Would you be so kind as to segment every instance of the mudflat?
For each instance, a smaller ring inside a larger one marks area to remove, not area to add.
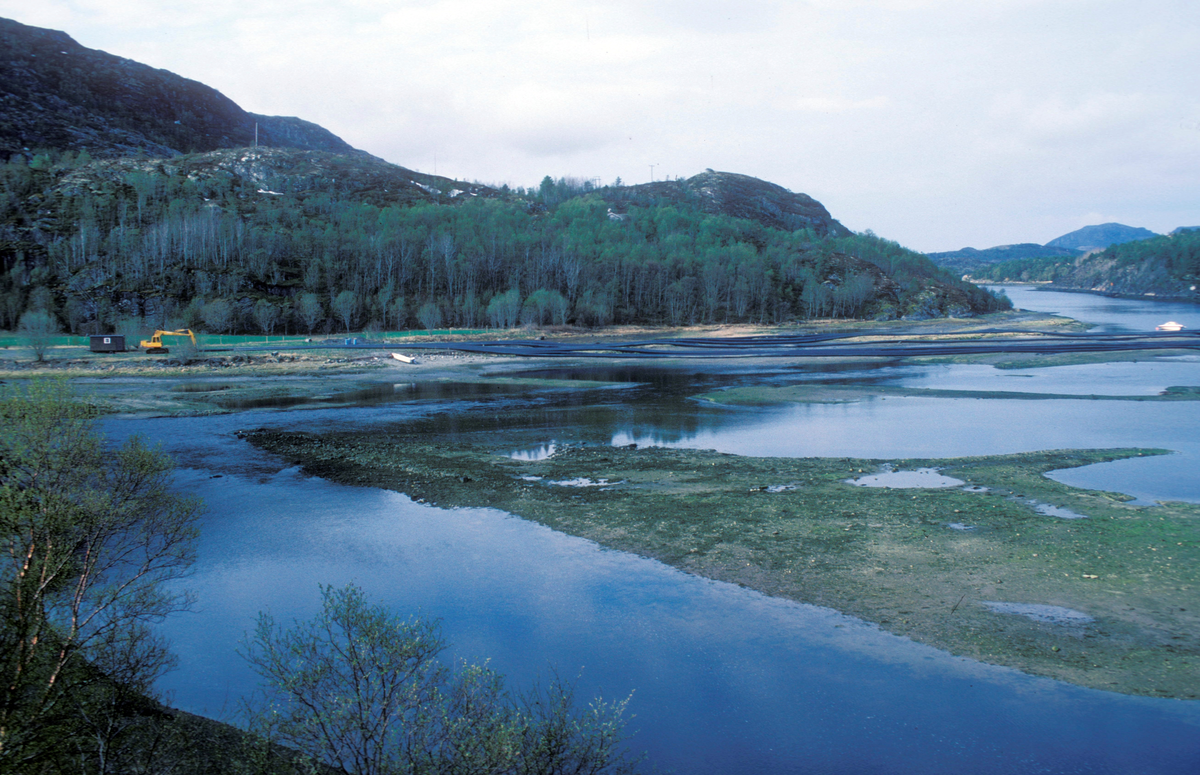
[[[1074,489],[1043,476],[1046,471],[1163,452],[1151,449],[1063,450],[990,457],[908,460],[743,457],[706,451],[585,445],[561,446],[546,460],[515,460],[509,453],[521,445],[504,430],[521,426],[518,417],[497,416],[488,431],[447,436],[419,421],[379,434],[249,432],[250,441],[318,475],[344,483],[393,489],[438,506],[490,506],[614,548],[646,555],[701,576],[737,583],[773,595],[831,607],[953,653],[1097,688],[1133,694],[1194,699],[1200,697],[1200,506],[1181,502],[1139,507],[1118,494]],[[111,413],[166,415],[350,405],[369,400],[416,400],[468,384],[500,390],[579,389],[593,385],[505,374],[537,368],[539,361],[448,352],[414,352],[416,364],[401,364],[380,350],[209,355],[186,364],[135,354],[100,356],[63,350],[48,365],[0,364],[0,378],[10,381],[57,374],[74,381],[80,393]],[[793,402],[842,402],[897,395],[996,397],[991,394],[854,385],[739,387],[696,396],[700,400],[748,407]],[[915,359],[1030,367],[1154,357],[1146,354],[1092,353],[1007,356],[998,354]],[[927,471],[962,483],[938,488],[856,486],[890,471]],[[1183,385],[1156,396],[1102,396],[1103,400],[1187,401],[1200,399],[1200,387]],[[906,333],[958,329],[961,322],[931,321],[903,327]],[[706,369],[746,371],[748,360],[710,361]],[[1003,325],[1043,326],[1045,318],[1007,316]],[[1060,395],[1004,393],[1002,397],[1052,401]],[[732,329],[708,334],[740,335],[770,331]]]
[[[1129,505],[1117,494],[1074,489],[1044,477],[1045,471],[1162,452],[1144,449],[1058,451],[944,460],[893,460],[762,458],[652,447],[566,446],[544,460],[517,460],[508,454],[503,434],[481,433],[475,438],[442,438],[418,426],[400,434],[251,432],[248,440],[316,474],[343,483],[392,489],[443,507],[492,506],[607,546],[649,556],[698,575],[741,584],[768,594],[828,606],[953,653],[1083,685],[1125,693],[1194,699],[1200,696],[1200,615],[1196,590],[1200,575],[1200,505],[1173,503],[1150,507]],[[852,483],[882,472],[932,469],[963,484],[935,489],[867,487]]]

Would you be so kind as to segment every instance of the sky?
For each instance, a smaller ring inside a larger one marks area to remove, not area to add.
[[[1186,0],[605,0],[42,0],[0,0],[0,16],[66,32],[81,44],[177,73],[215,88],[252,113],[301,117],[321,125],[359,149],[412,169],[482,183],[535,187],[545,175],[635,183],[692,176],[709,168],[759,177],[818,199],[842,224],[927,252],[1050,240],[1086,225],[1117,221],[1161,233],[1200,222],[1200,4]]]

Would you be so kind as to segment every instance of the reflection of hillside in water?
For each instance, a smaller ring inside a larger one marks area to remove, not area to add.
[[[440,435],[458,441],[492,445],[505,450],[531,448],[554,441],[608,444],[620,433],[637,433],[638,437],[649,436],[664,444],[682,442],[706,432],[714,432],[736,420],[726,411],[689,405],[682,401],[639,402],[636,407],[616,402],[603,404],[576,403],[582,396],[556,397],[561,403],[532,403],[504,411],[496,411],[494,407],[479,407],[477,411],[445,413],[405,425],[405,430]]]
[[[512,412],[479,414],[475,412],[430,419],[429,431],[461,435],[504,433],[504,440],[533,445],[552,439],[593,443],[673,445],[758,421],[762,412],[731,409],[694,402],[691,398],[706,392],[747,385],[782,385],[813,381],[872,383],[885,379],[891,363],[833,363],[802,366],[736,362],[699,368],[694,364],[670,367],[615,363],[524,371],[505,375],[539,379],[601,382],[628,386],[615,390],[611,387],[549,394],[539,397],[525,396],[533,401]]]
[[[686,397],[706,390],[750,384],[786,383],[811,380],[846,379],[859,371],[866,377],[876,370],[894,365],[892,361],[872,363],[850,362],[809,363],[800,366],[763,359],[746,358],[703,362],[689,362],[674,366],[652,365],[606,361],[595,364],[514,372],[511,376],[553,380],[594,381],[638,385],[639,392],[659,397]]]

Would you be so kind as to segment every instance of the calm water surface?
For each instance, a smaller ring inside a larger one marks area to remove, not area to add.
[[[162,442],[180,461],[178,484],[207,502],[197,573],[189,585],[200,597],[200,610],[166,624],[183,665],[162,683],[182,708],[228,718],[255,681],[234,653],[258,611],[269,609],[281,620],[311,615],[319,604],[318,584],[354,581],[395,610],[442,618],[454,655],[491,661],[518,684],[554,669],[579,679],[581,695],[633,696],[635,746],[662,768],[684,773],[1028,773],[1191,773],[1200,770],[1200,703],[1142,699],[1088,690],[950,656],[825,609],[777,600],[727,584],[711,582],[487,509],[442,510],[414,503],[401,494],[342,486],[306,477],[234,437],[234,430],[264,426],[314,430],[426,421],[443,430],[486,434],[499,409],[521,407],[526,449],[572,440],[673,444],[760,455],[942,456],[1059,447],[1147,445],[1176,449],[1178,454],[1103,474],[1104,486],[1153,498],[1196,496],[1200,430],[1194,403],[1158,404],[1100,401],[892,399],[757,412],[700,406],[685,396],[729,384],[825,379],[955,388],[1013,383],[1020,392],[1101,393],[1095,386],[1111,373],[1121,395],[1199,382],[1200,363],[1183,360],[1151,371],[1124,364],[1075,376],[1049,369],[1018,376],[973,367],[877,368],[801,374],[780,369],[718,378],[695,371],[622,369],[626,379],[645,386],[573,396],[567,404],[497,395],[443,403],[434,401],[204,418],[108,421],[110,436],[139,433]],[[1076,306],[1099,297],[1048,293],[1047,305],[1066,295]]]
[[[1013,302],[1015,308],[1051,313],[1093,324],[1093,332],[1153,331],[1157,325],[1170,321],[1179,323],[1191,330],[1200,329],[1200,305],[1190,303],[1112,298],[1088,293],[1068,293],[1039,290],[1036,286],[996,285],[989,288],[1003,289]]]

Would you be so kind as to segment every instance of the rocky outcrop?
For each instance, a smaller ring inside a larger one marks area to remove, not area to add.
[[[631,205],[677,203],[699,207],[702,211],[756,221],[770,227],[788,231],[810,229],[820,235],[847,236],[852,233],[832,217],[820,202],[803,193],[794,193],[779,185],[746,175],[726,172],[716,172],[711,169],[685,180],[666,181],[632,186],[603,189],[601,193],[618,215]]]
[[[53,186],[56,193],[69,196],[81,193],[102,193],[130,183],[131,174],[139,173],[150,178],[185,179],[202,187],[208,182],[223,190],[232,189],[259,198],[320,193],[335,194],[341,198],[378,205],[432,203],[454,204],[474,198],[509,198],[496,189],[417,172],[367,155],[346,155],[307,150],[256,147],[252,148],[231,148],[201,153],[153,159],[133,157],[97,160],[68,172]]]

